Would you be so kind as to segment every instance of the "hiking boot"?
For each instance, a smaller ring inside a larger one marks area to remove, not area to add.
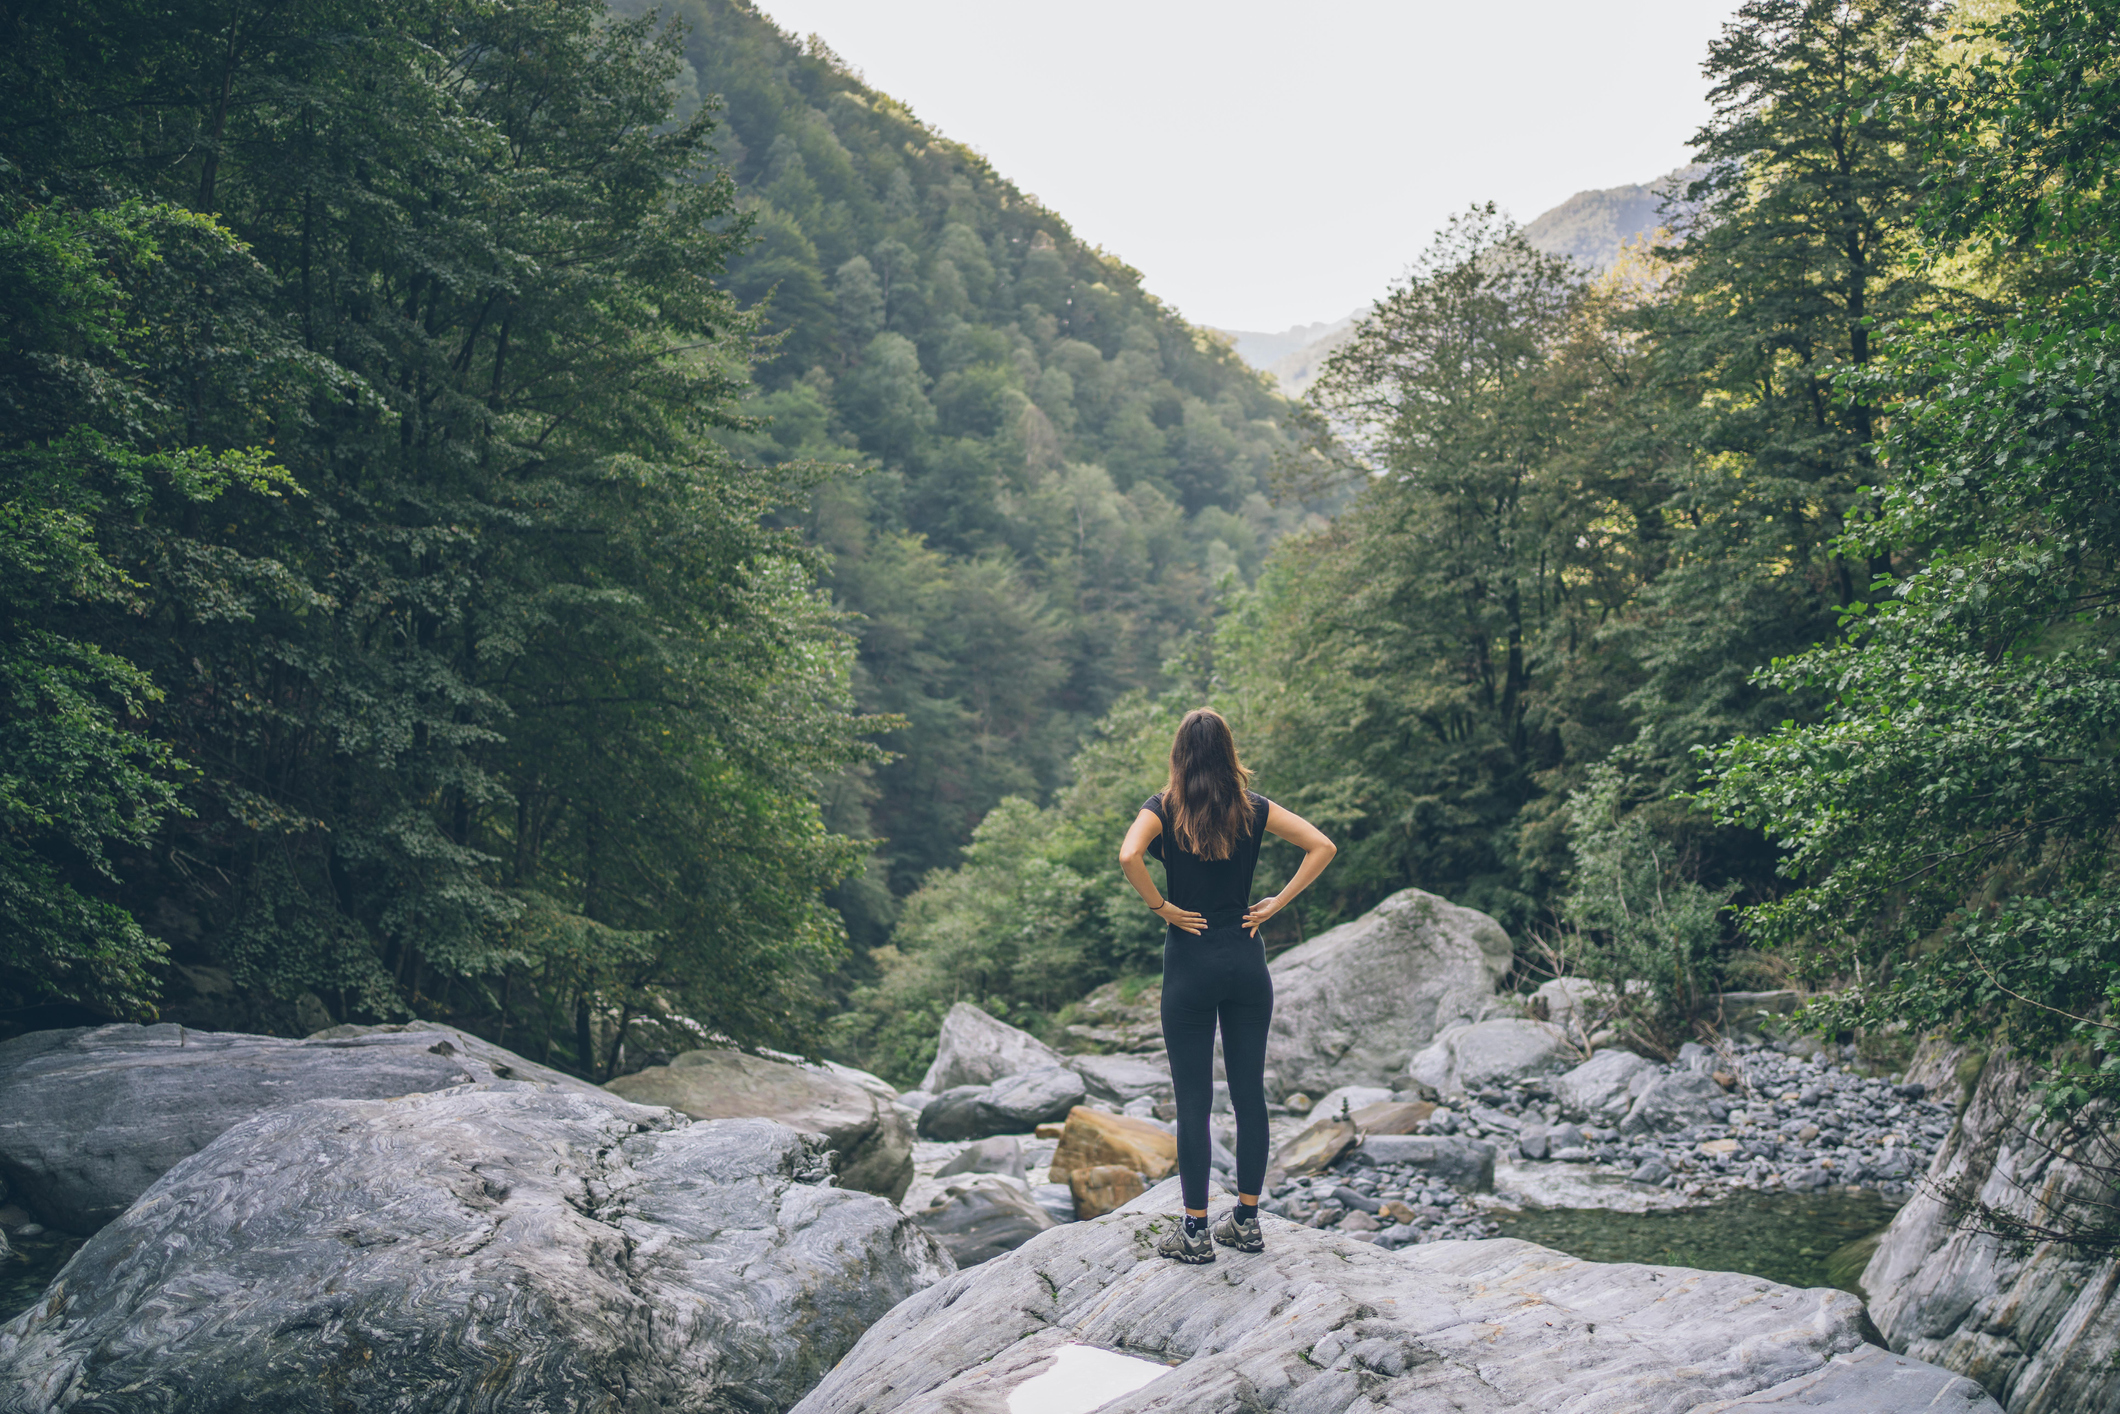
[[[1231,1210],[1213,1227],[1212,1236],[1214,1241],[1238,1251],[1254,1253],[1263,1251],[1262,1226],[1253,1208],[1250,1220],[1239,1220],[1240,1206]]]
[[[1188,1236],[1181,1216],[1176,1227],[1157,1243],[1158,1255],[1186,1264],[1208,1264],[1216,1260],[1209,1231],[1204,1225],[1196,1236]]]

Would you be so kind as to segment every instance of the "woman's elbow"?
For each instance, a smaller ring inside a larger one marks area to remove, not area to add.
[[[1337,846],[1329,838],[1321,836],[1315,851],[1327,864],[1336,856]]]
[[[1144,857],[1145,851],[1123,847],[1119,852],[1119,861],[1122,869],[1127,869],[1140,865]]]

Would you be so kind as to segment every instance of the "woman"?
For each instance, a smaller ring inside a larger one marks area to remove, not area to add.
[[[1168,786],[1143,804],[1120,849],[1121,869],[1154,913],[1166,922],[1161,1015],[1177,1101],[1179,1161],[1185,1222],[1158,1245],[1161,1255],[1193,1264],[1214,1262],[1214,1241],[1246,1253],[1263,1250],[1257,1206],[1268,1157],[1268,1124],[1263,1076],[1273,986],[1256,930],[1313,882],[1336,852],[1332,841],[1308,822],[1250,790],[1228,723],[1217,713],[1204,707],[1186,715],[1172,745]],[[1237,1206],[1209,1235],[1207,1217],[1214,1040],[1219,1019],[1228,1087],[1237,1122]],[[1261,843],[1269,831],[1304,850],[1302,865],[1281,893],[1246,906]],[[1142,860],[1151,854],[1165,863],[1169,894],[1161,897]]]

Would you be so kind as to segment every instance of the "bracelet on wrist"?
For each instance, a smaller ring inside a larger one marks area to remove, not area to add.
[[[1164,899],[1150,906],[1149,910],[1152,914],[1157,913],[1167,904],[1168,900]]]

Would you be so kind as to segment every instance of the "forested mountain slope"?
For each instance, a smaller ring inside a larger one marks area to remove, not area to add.
[[[815,493],[811,529],[830,557],[829,583],[861,639],[856,691],[863,707],[905,718],[880,739],[898,758],[837,793],[833,824],[883,838],[881,869],[838,897],[861,940],[879,942],[892,910],[876,883],[904,894],[930,869],[953,863],[973,824],[1007,793],[1041,795],[1058,782],[1083,730],[1123,692],[1149,684],[1186,634],[1201,625],[1219,579],[1254,577],[1270,541],[1303,519],[1264,495],[1284,404],[1218,338],[1189,325],[1143,290],[1139,273],[1076,239],[1063,219],[1027,198],[971,150],[938,134],[816,44],[798,44],[752,7],[729,0],[681,0],[663,11],[690,28],[683,42],[695,93],[721,104],[717,141],[756,239],[732,260],[727,283],[744,303],[762,302],[772,345],[757,368],[754,411],[772,422],[737,443],[752,458],[857,462],[873,470],[833,481]]]

